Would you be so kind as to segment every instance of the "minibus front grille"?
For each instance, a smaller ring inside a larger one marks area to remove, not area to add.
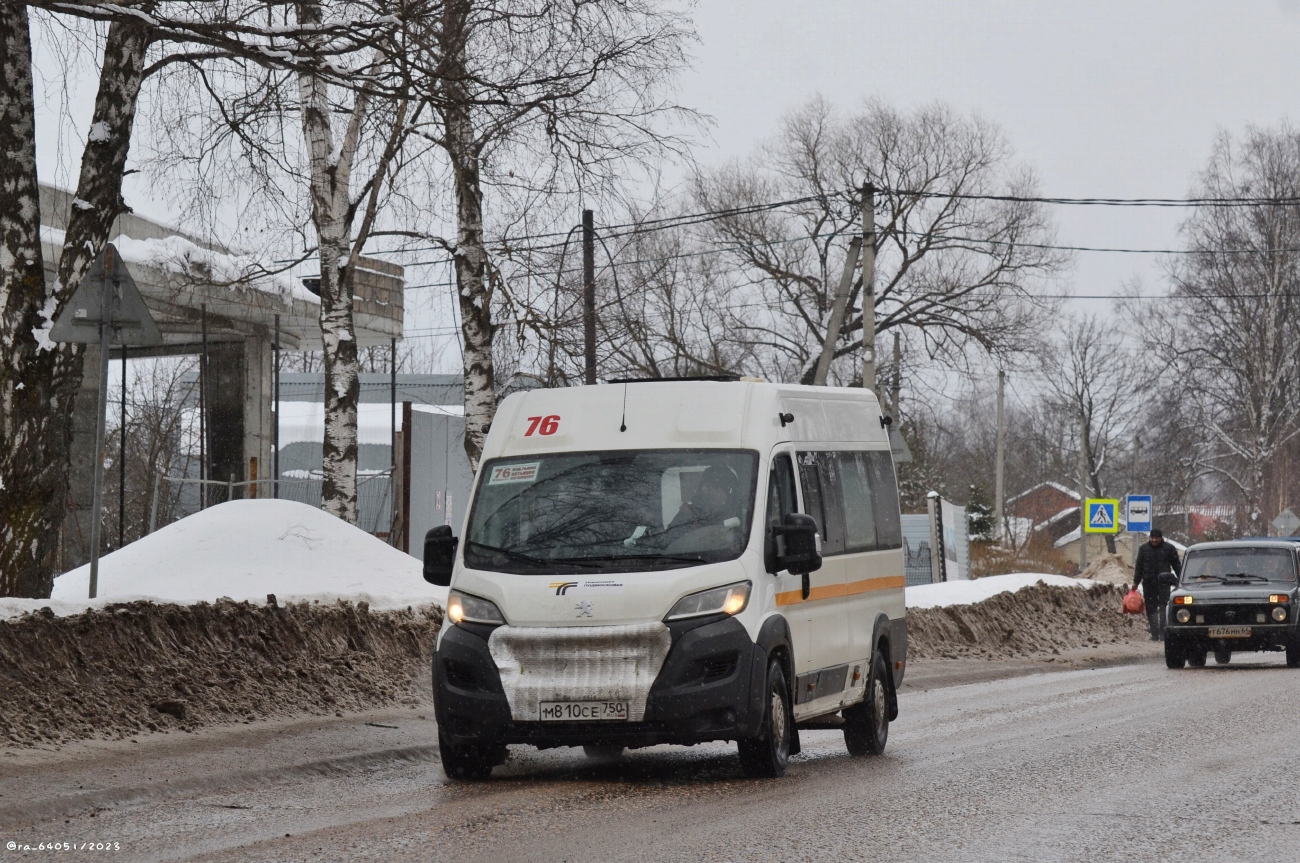
[[[514,721],[541,721],[539,706],[542,702],[580,702],[627,701],[629,722],[643,721],[649,691],[660,671],[671,646],[671,633],[662,622],[619,626],[561,627],[498,627],[489,638],[489,651],[496,662]]]

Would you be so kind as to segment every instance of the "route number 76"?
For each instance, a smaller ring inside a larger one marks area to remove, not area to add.
[[[549,415],[544,417],[536,416],[527,418],[529,424],[524,436],[531,436],[535,433],[545,436],[554,435],[559,429],[560,416],[556,415]]]

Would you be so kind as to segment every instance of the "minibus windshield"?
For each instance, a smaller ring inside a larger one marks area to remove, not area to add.
[[[748,541],[755,491],[758,456],[754,451],[675,449],[554,454],[489,460],[483,465],[464,547],[465,564],[471,568],[536,574],[668,569],[738,558]]]

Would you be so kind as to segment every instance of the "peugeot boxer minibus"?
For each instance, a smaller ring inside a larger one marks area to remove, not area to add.
[[[451,589],[433,660],[435,707],[443,769],[452,778],[482,778],[505,759],[506,745],[583,746],[588,754],[614,758],[627,747],[736,740],[746,774],[778,777],[799,748],[799,727],[841,727],[851,755],[879,754],[885,746],[906,662],[905,584],[897,487],[884,417],[873,394],[861,389],[792,386],[739,380],[634,381],[514,393],[502,402],[487,437],[471,503],[459,538],[443,525],[426,535],[424,578]]]

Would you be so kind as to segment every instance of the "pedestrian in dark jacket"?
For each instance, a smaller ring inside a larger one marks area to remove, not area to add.
[[[1134,589],[1143,585],[1143,595],[1152,640],[1162,640],[1164,636],[1164,611],[1171,592],[1171,586],[1159,583],[1158,576],[1165,572],[1181,573],[1181,563],[1176,549],[1163,541],[1163,533],[1158,529],[1152,529],[1149,542],[1139,547],[1134,568]]]

